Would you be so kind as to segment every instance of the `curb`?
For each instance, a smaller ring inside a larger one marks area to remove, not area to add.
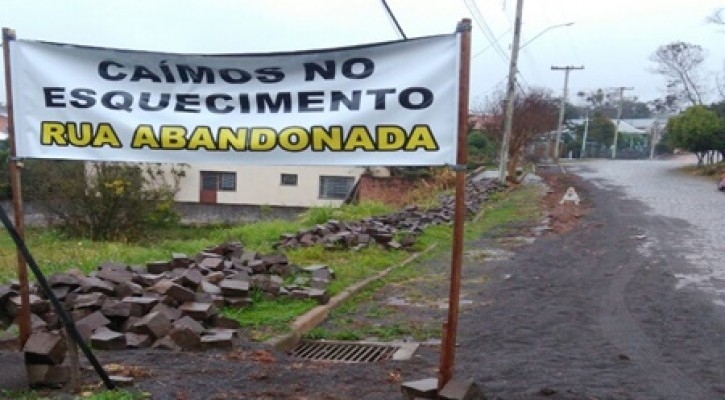
[[[374,275],[354,284],[331,298],[326,304],[318,306],[298,317],[291,323],[290,327],[292,332],[274,337],[264,342],[278,350],[286,352],[293,350],[301,340],[303,335],[320,324],[328,317],[330,310],[338,306],[371,283],[385,277],[394,269],[406,265],[435,248],[437,244],[434,244],[420,252],[415,253],[398,264],[387,268]]]

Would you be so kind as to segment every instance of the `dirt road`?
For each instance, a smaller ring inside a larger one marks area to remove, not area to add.
[[[695,286],[681,284],[681,275],[692,268],[682,246],[667,246],[674,238],[684,237],[691,227],[687,221],[662,216],[614,186],[568,174],[562,175],[559,169],[539,170],[552,185],[547,201],[552,225],[559,234],[549,234],[530,240],[539,223],[513,227],[500,236],[483,237],[467,245],[464,266],[455,377],[473,379],[490,399],[565,399],[708,400],[725,399],[725,308],[714,303],[712,295]],[[104,362],[114,361],[146,368],[148,375],[137,378],[136,386],[152,394],[154,399],[339,399],[374,400],[401,399],[400,382],[436,376],[439,358],[437,345],[420,346],[411,360],[361,364],[327,364],[296,360],[253,344],[243,344],[241,349],[230,353],[175,353],[148,351],[101,354]],[[388,306],[391,294],[403,298],[411,292],[424,293],[431,298],[446,298],[449,255],[444,255],[419,266],[429,279],[422,279],[405,287],[389,286],[382,289],[371,308]],[[422,318],[443,321],[446,311],[440,308],[398,305],[385,321]],[[580,206],[558,203],[568,187],[574,187],[582,202]],[[575,169],[586,176],[586,165]]]
[[[459,371],[482,383],[486,393],[495,398],[529,398],[537,393],[555,393],[554,397],[580,399],[725,399],[725,308],[716,305],[711,296],[693,287],[686,286],[679,289],[676,275],[691,268],[677,249],[652,245],[654,238],[673,238],[689,229],[686,221],[661,217],[640,202],[627,198],[622,191],[606,185],[596,185],[580,179],[575,186],[580,196],[592,203],[592,209],[576,229],[566,234],[541,238],[530,245],[518,249],[513,259],[483,265],[480,270],[493,278],[479,293],[493,301],[493,305],[468,312],[461,320]]]

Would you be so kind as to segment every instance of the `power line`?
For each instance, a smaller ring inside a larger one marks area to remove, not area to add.
[[[468,0],[463,0],[464,5],[465,5],[479,29],[484,35],[488,41],[494,48],[499,56],[507,63],[509,62],[509,58],[500,46],[497,41],[495,36],[488,25],[485,19],[476,5],[474,1]]]
[[[397,19],[387,3],[387,1],[385,0],[381,0],[384,7],[389,18],[398,32],[404,40],[408,40],[408,39],[397,20]]]

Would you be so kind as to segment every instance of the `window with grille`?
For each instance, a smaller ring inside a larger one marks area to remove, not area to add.
[[[223,172],[201,171],[201,182],[203,190],[228,191],[236,191],[236,173],[232,172]]]
[[[320,176],[319,197],[323,199],[345,199],[352,188],[354,183],[354,177],[332,176]]]
[[[296,174],[287,174],[283,173],[280,177],[280,184],[283,186],[297,186],[298,182],[298,175]]]

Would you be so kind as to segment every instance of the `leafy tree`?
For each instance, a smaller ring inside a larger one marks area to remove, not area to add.
[[[656,64],[652,71],[667,78],[667,86],[670,92],[680,100],[684,100],[691,105],[699,105],[703,104],[702,97],[705,89],[699,77],[699,73],[706,56],[706,52],[701,46],[680,41],[661,46],[650,56],[650,60]]]
[[[491,142],[483,132],[477,131],[470,131],[467,138],[468,158],[469,164],[482,164],[491,159],[495,152],[495,144]]]
[[[514,99],[513,119],[509,147],[507,170],[509,179],[516,179],[516,169],[522,162],[525,148],[543,135],[556,129],[558,124],[559,102],[552,95],[550,89],[534,88],[527,93],[518,93]],[[486,131],[500,141],[503,136],[503,125],[505,106],[505,93],[501,92],[496,100],[489,103],[488,113],[489,117],[484,125]]]
[[[90,238],[94,240],[119,240],[132,241],[141,240],[154,229],[177,223],[180,217],[174,210],[174,195],[178,191],[179,179],[184,173],[184,165],[175,165],[170,168],[171,172],[167,174],[161,164],[93,163],[59,160],[27,160],[22,173],[24,199],[35,200],[44,208],[52,223],[69,236]],[[174,181],[168,182],[166,177],[171,177]]]
[[[608,116],[600,112],[595,112],[589,122],[587,141],[596,142],[608,146],[612,144],[616,128],[616,126]],[[577,132],[583,136],[583,126],[577,128]]]
[[[601,88],[594,91],[581,91],[576,94],[586,105],[578,107],[578,118],[583,118],[586,113],[586,108],[588,108],[593,112],[598,112],[603,114],[612,119],[616,119],[619,99],[615,97],[615,93],[603,90]],[[622,102],[622,112],[621,119],[649,118],[653,115],[650,105],[645,102],[641,102],[634,98],[625,98]]]
[[[722,119],[718,118],[717,114],[703,106],[699,105],[690,107],[680,114],[669,119],[667,126],[668,139],[668,145],[673,148],[678,148],[692,152],[696,154],[698,159],[698,166],[703,166],[705,156],[709,151],[714,150],[722,151],[725,146],[725,141],[723,137],[724,128]]]

